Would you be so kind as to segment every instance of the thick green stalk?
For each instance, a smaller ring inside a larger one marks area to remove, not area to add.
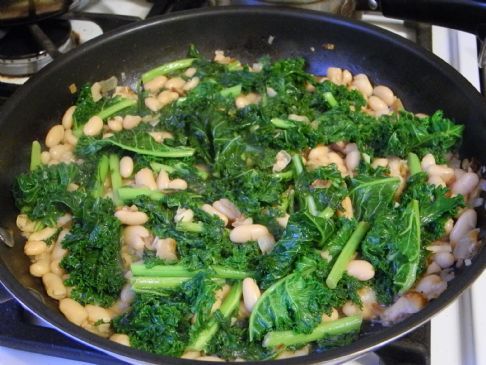
[[[148,82],[158,76],[169,74],[175,71],[182,69],[188,68],[194,62],[195,58],[185,58],[187,59],[182,59],[174,61],[169,63],[163,64],[159,66],[144,73],[141,78],[144,83]]]
[[[122,178],[120,174],[120,163],[119,156],[115,154],[111,154],[109,157],[109,165],[111,177],[111,181],[113,196],[113,200],[116,205],[121,205],[121,200],[118,195],[118,190],[122,185]]]
[[[334,214],[334,210],[332,208],[328,207],[323,210],[323,211],[319,213],[319,217],[321,217],[327,219],[331,218]]]
[[[109,159],[107,155],[103,155],[98,162],[96,178],[94,186],[92,190],[92,193],[93,197],[98,198],[102,196],[103,195],[104,187],[104,183],[108,174],[109,168]]]
[[[331,92],[326,92],[323,94],[324,98],[328,104],[332,107],[334,107],[338,106],[338,104],[337,100],[336,100]]]
[[[155,291],[159,289],[170,289],[178,287],[183,283],[188,280],[190,280],[190,277],[144,277],[138,276],[130,279],[130,281],[132,288],[135,292],[140,291],[148,291],[152,290]]]
[[[346,269],[347,266],[357,249],[361,241],[364,237],[370,227],[369,223],[365,222],[359,222],[355,230],[345,245],[340,253],[329,274],[326,280],[327,286],[332,289],[335,289],[338,283]]]
[[[150,162],[150,165],[153,171],[157,173],[161,171],[162,170],[170,174],[174,173],[177,170],[174,167],[156,162]]]
[[[276,173],[272,174],[272,176],[280,180],[286,181],[292,179],[294,175],[294,173],[292,170],[288,170],[288,171]]]
[[[136,105],[137,101],[138,100],[130,99],[125,99],[121,100],[115,104],[110,106],[105,109],[104,109],[97,114],[97,116],[104,120],[116,113],[122,110],[132,106]]]
[[[204,231],[204,224],[201,222],[178,222],[176,225],[176,230],[184,232],[200,233]]]
[[[295,123],[291,121],[278,118],[272,118],[271,121],[272,124],[279,128],[283,129],[287,129],[296,127]]]
[[[131,271],[134,276],[157,277],[193,277],[203,270],[190,270],[181,265],[157,265],[148,268],[142,263],[135,263],[131,265]],[[215,265],[210,267],[209,267],[207,271],[210,277],[214,278],[231,279],[243,279],[247,277],[251,277],[251,274],[247,272]]]
[[[219,324],[216,320],[212,319],[208,322],[207,327],[201,331],[188,347],[187,350],[202,351],[207,345],[219,329]],[[224,318],[229,318],[234,311],[238,308],[240,304],[240,300],[242,292],[242,283],[238,282],[233,285],[230,291],[219,309]]]
[[[349,316],[351,317],[346,317],[333,321],[320,324],[309,334],[297,334],[292,331],[280,331],[270,332],[264,337],[263,346],[273,348],[280,346],[288,347],[289,346],[301,345],[321,339],[327,336],[336,336],[357,331],[360,329],[362,322],[362,318],[358,316]]]
[[[292,156],[292,161],[294,169],[296,174],[295,175],[297,176],[302,174],[304,170],[301,157],[297,154],[296,154]]]
[[[408,168],[409,166],[410,175],[414,175],[421,172],[422,171],[421,166],[420,160],[416,154],[411,152],[411,153],[408,154]]]
[[[242,89],[242,85],[240,84],[234,86],[226,88],[220,91],[220,95],[222,95],[223,97],[232,96],[230,97],[235,97],[241,94]]]
[[[30,167],[30,171],[34,170],[42,164],[41,159],[41,147],[40,143],[36,140],[32,142],[31,154]]]
[[[154,191],[147,188],[136,188],[126,187],[122,187],[117,190],[119,199],[123,201],[129,201],[141,196],[147,196],[151,199],[155,201],[159,201],[161,199],[166,195],[158,191]]]

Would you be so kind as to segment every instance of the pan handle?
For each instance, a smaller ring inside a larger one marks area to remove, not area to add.
[[[380,10],[384,16],[435,24],[447,27],[461,30],[478,35],[483,39],[486,35],[486,1],[482,0],[368,0],[368,7],[372,10]]]

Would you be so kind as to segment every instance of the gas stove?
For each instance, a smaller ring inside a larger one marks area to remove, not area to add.
[[[456,301],[425,325],[417,329],[409,335],[359,359],[346,363],[346,365],[410,364],[425,365],[459,364],[486,365],[486,348],[479,345],[486,334],[486,316],[483,308],[486,289],[486,275],[484,275]],[[210,6],[241,5],[253,6],[270,4],[255,0],[154,0],[150,2],[143,0],[87,0],[75,2],[71,12],[49,23],[40,25],[62,54],[82,43],[120,26],[152,16],[187,9]],[[12,365],[30,364],[69,365],[96,364],[119,365],[125,363],[70,339],[48,326],[26,311],[12,299],[3,301],[0,295],[0,363]],[[469,34],[445,28],[384,18],[377,13],[355,13],[346,15],[377,25],[409,39],[432,51],[449,63],[465,76],[477,89],[481,90],[481,73],[478,67],[478,43],[475,37]],[[0,105],[17,87],[25,82],[29,76],[52,60],[52,56],[39,45],[31,31],[23,30],[24,43],[12,41],[13,33],[0,41]],[[483,81],[483,95],[485,90]]]

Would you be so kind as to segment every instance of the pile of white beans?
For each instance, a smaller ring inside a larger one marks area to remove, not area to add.
[[[363,304],[361,308],[349,301],[341,308],[333,308],[330,314],[322,314],[322,322],[332,321],[344,316],[361,314],[364,319],[380,321],[386,325],[394,323],[424,307],[429,300],[436,298],[447,288],[447,284],[454,276],[454,266],[469,265],[479,246],[476,211],[472,208],[483,203],[478,194],[486,184],[469,166],[469,161],[462,162],[451,156],[449,164],[437,165],[433,155],[428,154],[421,160],[421,167],[429,176],[428,183],[450,188],[452,195],[462,194],[469,206],[460,212],[457,219],[446,222],[444,237],[427,247],[431,254],[426,272],[413,288],[388,307],[380,305],[372,288],[367,286],[358,291]],[[71,288],[65,286],[64,281],[70,276],[58,265],[67,252],[62,246],[62,239],[69,233],[72,217],[68,214],[58,219],[57,226],[35,231],[36,224],[24,214],[17,216],[17,225],[27,239],[23,250],[31,259],[30,274],[43,280],[47,295],[59,301],[59,308],[69,321],[99,335],[126,346],[130,345],[128,336],[111,332],[110,323],[112,318],[127,310],[135,296],[129,284],[125,285],[117,302],[110,309],[88,304],[84,306],[70,298]],[[156,256],[168,263],[178,262],[177,243],[172,237],[157,237],[144,226],[150,218],[135,206],[121,206],[114,214],[123,226],[121,253],[126,278],[131,278],[130,265],[141,260],[144,250],[153,250]],[[276,240],[265,225],[254,224],[252,218],[244,216],[233,202],[226,198],[200,206],[203,211],[220,219],[229,231],[229,238],[235,245],[256,241],[263,255],[271,252]],[[378,116],[403,109],[403,105],[390,88],[383,85],[373,86],[365,74],[352,76],[351,71],[330,67],[326,77],[317,78],[321,83],[325,80],[359,91],[368,101],[364,111],[371,115]],[[309,170],[334,164],[343,176],[353,176],[363,156],[355,143],[338,142],[331,145],[319,145],[301,155]],[[181,76],[173,77],[159,76],[143,85],[150,95],[143,102],[154,113],[185,95],[199,83],[195,68],[190,67]],[[49,129],[45,141],[46,150],[41,154],[42,164],[77,163],[73,154],[77,139],[72,130],[75,106],[70,106],[63,115],[61,123]],[[120,172],[123,186],[143,187],[155,191],[168,192],[188,189],[187,182],[179,178],[172,179],[164,169],[157,172],[145,167],[135,172],[134,162],[130,156],[120,158]],[[83,127],[84,135],[109,137],[120,131],[135,128],[141,123],[153,120],[135,115],[115,116],[105,122],[95,115]],[[406,161],[392,156],[385,156],[371,161],[373,167],[388,167],[391,176],[400,178],[401,185],[396,195],[401,193],[409,174]],[[255,279],[248,277],[243,280],[243,293],[238,318],[248,317],[262,293]],[[370,263],[356,256],[347,266],[347,273],[362,282],[374,278],[375,270]],[[260,102],[261,96],[255,93],[238,95],[235,99],[236,108],[241,108]],[[273,172],[281,172],[291,163],[291,155],[283,150],[276,154]],[[194,211],[180,207],[173,218],[175,222],[194,222]],[[215,293],[213,311],[219,308],[230,287],[226,285]],[[337,213],[351,219],[354,215],[351,199],[347,197],[342,201],[343,211]],[[191,351],[184,354],[183,358],[213,361],[222,360],[214,356],[204,356],[200,353]],[[278,358],[305,355],[310,351],[308,346],[296,351],[284,351]],[[160,131],[150,133],[157,143],[173,137],[169,132]],[[116,87],[115,93],[130,98],[138,97],[128,87]],[[216,50],[215,61],[225,65],[235,60]],[[290,114],[287,119],[302,123],[313,123],[305,116]],[[93,99],[101,99],[100,83],[95,83],[91,90]],[[276,219],[281,226],[285,227],[289,218],[288,214]],[[316,188],[327,187],[327,182],[317,180],[311,185]],[[105,185],[105,196],[111,197],[113,193],[108,181]],[[330,253],[324,250],[320,255],[325,260],[332,260]],[[59,229],[60,233],[53,244],[46,243]],[[278,94],[270,87],[266,89],[268,98]],[[251,71],[259,72],[262,65],[254,64]],[[311,84],[305,88],[312,93],[315,89]],[[76,190],[78,186],[70,186],[69,190]]]

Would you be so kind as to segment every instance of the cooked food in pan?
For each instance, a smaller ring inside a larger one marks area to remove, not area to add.
[[[164,64],[141,75],[141,81],[133,87],[119,86],[116,77],[80,86],[74,103],[48,132],[43,144],[33,141],[30,171],[19,176],[13,192],[20,212],[16,223],[26,238],[25,253],[31,257],[30,273],[43,281],[47,295],[59,301],[59,308],[68,320],[92,332],[122,344],[158,354],[205,360],[266,359],[300,355],[350,343],[358,337],[363,321],[377,321],[389,326],[420,310],[446,290],[457,266],[469,265],[479,245],[475,206],[482,204],[479,194],[484,185],[470,160],[460,161],[454,153],[464,129],[438,111],[429,116],[405,111],[399,98],[385,85],[373,85],[367,76],[331,66],[324,77],[306,73],[303,58],[271,60],[265,56],[250,67],[216,50],[214,60],[205,59],[192,46],[187,58]]]

